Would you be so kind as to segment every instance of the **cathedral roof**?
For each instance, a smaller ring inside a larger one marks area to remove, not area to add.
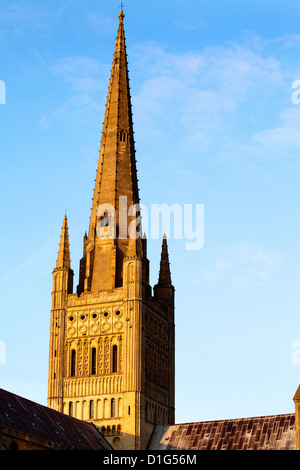
[[[161,426],[156,426],[153,434],[148,446],[148,450],[189,450],[193,451],[198,450],[296,450],[295,414],[283,414],[279,415],[266,416],[237,419],[231,419]]]
[[[76,419],[19,396],[7,391],[0,389],[0,442],[1,440],[1,433],[19,435],[36,438],[46,447],[51,448],[60,448],[63,450],[111,450],[111,447],[93,424]]]

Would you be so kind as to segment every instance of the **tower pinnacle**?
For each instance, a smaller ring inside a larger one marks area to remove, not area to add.
[[[162,248],[160,266],[159,279],[158,284],[161,286],[172,286],[171,277],[169,262],[168,248],[167,243],[167,238],[165,234],[163,237]]]
[[[69,245],[69,238],[68,229],[67,216],[65,215],[62,228],[58,255],[56,267],[59,268],[70,268],[71,266],[70,252]]]

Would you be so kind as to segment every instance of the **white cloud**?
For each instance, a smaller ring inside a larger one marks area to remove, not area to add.
[[[29,254],[28,253],[28,257],[21,260],[19,264],[12,266],[10,270],[0,273],[0,278],[1,282],[15,278],[20,275],[25,276],[27,280],[35,278],[41,275],[41,270],[39,270],[40,266],[43,266],[45,259],[48,263],[49,250],[49,246],[46,245],[38,250]]]
[[[101,106],[99,95],[104,94],[108,87],[109,66],[104,65],[92,58],[80,56],[64,57],[56,61],[52,68],[53,73],[62,81],[70,85],[69,92],[63,101],[54,112],[54,115],[66,115],[83,119],[86,123],[86,119],[92,117],[96,111],[99,116],[104,115],[104,101]]]
[[[135,60],[135,74],[140,75],[139,69],[146,78],[134,96],[134,107],[138,122],[147,123],[148,127],[153,129],[152,133],[161,128],[161,120],[164,116],[164,128],[176,129],[178,136],[184,136],[185,141],[198,141],[200,135],[209,141],[221,135],[229,130],[234,131],[238,135],[239,130],[236,125],[243,126],[243,121],[239,121],[241,112],[247,119],[247,110],[244,105],[249,104],[249,119],[252,123],[258,120],[258,116],[250,110],[258,104],[265,102],[268,107],[272,101],[285,86],[285,75],[280,61],[272,56],[265,57],[257,52],[252,51],[249,46],[243,46],[235,44],[208,48],[201,51],[192,51],[180,54],[169,53],[161,45],[150,43],[135,48],[132,54]]]
[[[267,149],[276,150],[276,153],[284,151],[285,152],[289,151],[290,149],[299,150],[300,146],[300,130],[295,128],[291,128],[281,127],[282,128],[268,129],[256,134],[253,138],[254,142],[261,144]]]
[[[264,155],[270,154],[274,157],[282,157],[299,160],[300,136],[300,109],[295,106],[294,108],[285,109],[281,111],[279,126],[272,129],[266,129],[253,135],[253,141],[256,146],[260,146],[264,153]]]
[[[1,6],[0,15],[0,35],[5,35],[11,31],[15,35],[20,35],[25,32],[29,32],[36,29],[45,28],[46,23],[45,20],[45,14],[25,2],[2,2]]]
[[[273,252],[256,246],[248,245],[240,245],[238,246],[229,248],[216,254],[215,260],[211,266],[197,280],[197,282],[216,282],[225,280],[237,287],[253,285],[251,284],[264,285],[269,280],[279,266],[283,259],[283,255],[277,252]]]
[[[284,67],[276,49],[277,42],[251,37],[244,45],[231,43],[222,46],[206,48],[201,51],[191,51],[180,53],[169,52],[166,47],[152,42],[135,46],[130,50],[130,62],[135,81],[132,98],[135,122],[138,138],[169,142],[169,148],[173,145],[179,151],[197,159],[200,152],[206,151],[213,163],[225,163],[262,162],[272,158],[297,158],[300,140],[299,109],[285,109],[291,96],[290,70]],[[109,65],[104,65],[90,57],[63,57],[54,64],[53,71],[61,80],[70,84],[70,96],[59,108],[60,113],[71,111],[79,114],[90,106],[99,109],[100,115],[104,110],[104,106],[93,93],[106,90],[108,86]],[[278,38],[281,51],[298,41],[298,37]],[[88,13],[86,20],[91,22],[104,21],[104,17]]]
[[[278,46],[278,45],[283,49],[289,49],[293,48],[296,49],[296,55],[297,53],[297,49],[299,48],[300,44],[300,35],[292,34],[287,34],[277,38],[269,39],[268,42],[269,44]]]
[[[90,11],[86,13],[85,18],[86,23],[90,26],[92,30],[96,30],[99,34],[109,34],[116,29],[116,20],[117,19],[106,16],[105,15],[98,12],[94,12]]]
[[[280,165],[299,161],[300,133],[300,106],[293,105],[291,99],[293,90],[291,86],[299,62],[286,60],[287,54],[291,54],[295,45],[299,43],[300,37],[291,35],[275,39],[255,38],[251,37],[242,44],[230,43],[216,47],[176,54],[157,44],[150,43],[134,49],[135,67],[143,71],[144,81],[134,96],[134,109],[138,126],[138,135],[142,140],[145,134],[167,140],[183,157],[197,161],[200,153],[206,152],[206,160],[218,165],[230,164],[255,168],[259,173],[269,161],[276,162],[273,171]]]
[[[44,115],[42,116],[41,117],[39,123],[39,127],[43,130],[45,131],[49,129],[50,128],[50,124],[48,116]]]
[[[96,100],[87,93],[82,92],[72,96],[54,110],[53,115],[50,119],[51,121],[57,117],[63,118],[64,119],[66,115],[77,121],[82,124],[86,124],[90,120],[95,119],[95,116],[99,116],[104,115],[103,107],[99,105]]]
[[[53,67],[53,72],[63,80],[69,82],[75,91],[91,91],[101,89],[103,89],[103,76],[107,68],[94,59],[86,57],[82,57],[65,57],[58,60]]]

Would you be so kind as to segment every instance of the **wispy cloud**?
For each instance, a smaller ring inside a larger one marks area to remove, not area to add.
[[[201,283],[210,282],[226,281],[237,287],[255,285],[265,285],[269,280],[283,261],[283,254],[278,252],[274,252],[256,246],[248,245],[241,245],[229,248],[220,252],[216,253],[215,260],[212,264],[196,281]]]
[[[86,123],[88,119],[94,118],[95,113],[104,114],[103,109],[89,93],[82,92],[72,96],[55,109],[53,116],[47,117],[47,124],[48,128],[50,123],[54,117],[54,119],[58,117],[64,118],[66,116],[72,117],[72,118],[80,121]],[[45,120],[45,117],[42,119]],[[46,130],[46,128],[43,129]]]
[[[136,127],[140,140],[144,137],[171,142],[180,151],[198,158],[199,152],[207,151],[213,164],[255,162],[260,165],[265,159],[283,158],[297,159],[300,139],[299,110],[287,109],[289,99],[292,71],[284,65],[284,51],[299,41],[299,37],[289,36],[272,40],[256,37],[250,37],[240,44],[232,43],[181,53],[172,52],[160,44],[152,42],[137,45],[130,50],[131,68],[135,78],[135,85],[132,96]],[[74,115],[85,115],[90,107],[101,114],[104,110],[99,99],[99,91],[104,93],[108,85],[110,63],[105,65],[90,57],[64,57],[56,61],[52,69],[57,78],[70,86],[69,93],[58,108],[57,114],[70,113]],[[100,27],[102,22],[107,23],[108,31],[111,27],[111,19],[89,12],[84,21],[89,21],[92,27]],[[280,43],[281,57],[276,48]]]
[[[116,19],[105,15],[102,13],[97,12],[93,11],[88,11],[90,12],[87,12],[84,19],[86,23],[90,26],[92,30],[96,30],[100,34],[106,34],[111,35],[111,31],[114,31],[116,28]]]
[[[46,27],[45,15],[43,11],[37,9],[31,5],[26,2],[22,1],[20,2],[2,2],[1,6],[0,15],[0,35],[3,36],[10,32],[16,35],[21,35],[28,32]]]
[[[173,119],[175,108],[178,122],[190,135],[196,132],[201,128],[206,130],[219,131],[228,127],[228,117],[234,123],[234,118],[238,112],[238,107],[253,99],[266,99],[274,94],[274,90],[284,86],[284,74],[280,61],[272,57],[265,57],[247,46],[232,44],[179,54],[170,53],[161,46],[154,43],[149,43],[135,48],[133,52],[136,68],[142,68],[146,79],[134,97],[137,113],[152,113],[156,118],[159,113]]]
[[[280,114],[280,119],[279,126],[275,128],[267,129],[257,133],[253,137],[253,142],[255,146],[260,146],[263,150],[265,155],[271,154],[273,158],[283,157],[295,159],[299,161],[300,137],[300,109],[295,107],[282,110]]]
[[[299,159],[299,110],[292,109],[291,96],[291,85],[295,64],[290,64],[285,62],[286,50],[299,43],[299,36],[288,36],[271,40],[257,37],[245,38],[241,44],[231,43],[178,54],[168,51],[167,47],[153,42],[137,46],[132,51],[135,76],[140,77],[143,70],[142,82],[133,97],[133,102],[139,136],[143,139],[144,133],[157,137],[167,136],[168,142],[176,142],[176,148],[190,156],[206,151],[213,163],[245,163],[256,162],[257,167],[270,159]]]
[[[48,246],[44,246],[38,250],[28,254],[28,256],[22,260],[17,264],[4,272],[5,273],[0,274],[0,281],[5,281],[22,275],[23,276],[25,275],[26,279],[30,276],[30,279],[36,278],[41,275],[41,271],[39,269],[45,260],[48,261],[48,259],[50,244]]]
[[[52,69],[54,74],[71,85],[72,91],[88,92],[96,90],[103,89],[103,75],[107,70],[107,68],[94,59],[86,57],[74,56],[76,57],[65,57],[57,60]]]
[[[53,116],[69,116],[86,120],[88,116],[94,115],[94,111],[100,114],[104,113],[103,103],[99,99],[99,93],[104,95],[108,85],[109,66],[102,64],[93,58],[80,56],[72,56],[70,57],[63,57],[56,61],[51,69],[53,73],[59,81],[68,84],[69,89],[60,105],[55,110],[52,117],[47,116],[42,118],[43,120],[40,124],[42,125],[46,123],[48,128]]]

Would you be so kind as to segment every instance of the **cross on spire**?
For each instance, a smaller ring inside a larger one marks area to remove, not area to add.
[[[125,14],[123,12],[123,8],[125,5],[123,3],[122,1],[120,6],[121,10],[119,16],[120,22],[122,22],[124,17],[125,17]]]

